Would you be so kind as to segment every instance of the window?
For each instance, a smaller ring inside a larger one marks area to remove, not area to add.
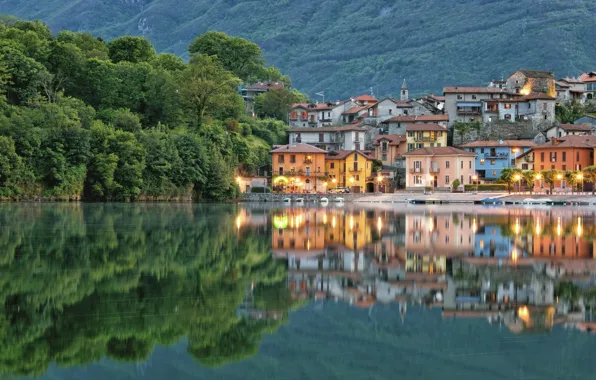
[[[469,178],[469,182],[467,183],[472,184],[472,177],[470,174]]]
[[[505,114],[504,117],[506,120],[510,120],[511,119],[511,115],[509,114]]]
[[[358,161],[358,155],[356,152],[354,155],[354,161]]]
[[[446,177],[445,175],[445,183],[446,185],[450,185],[450,178],[448,174]]]
[[[334,163],[335,162],[331,162],[330,165],[330,169],[334,169],[335,168]]]
[[[552,162],[556,162],[557,158],[557,153],[555,152],[550,152],[550,161]]]
[[[296,156],[294,155],[290,155],[290,163],[296,163]]]
[[[576,161],[579,161],[580,157],[579,159],[579,152],[580,151],[576,152]]]
[[[554,170],[555,169],[555,165],[551,165],[551,170]]]
[[[480,148],[480,153],[485,153],[485,149],[484,148]]]
[[[279,167],[279,175],[283,175],[284,173],[284,169],[283,167]]]
[[[473,168],[472,167],[472,162],[470,159],[469,164],[469,169]]]
[[[437,143],[436,145],[437,147],[441,147],[441,143]]]
[[[388,154],[384,153],[382,155],[382,161],[386,161],[387,159],[387,155]]]
[[[324,133],[319,133],[319,142],[324,142]]]
[[[480,164],[483,165],[484,165],[485,161],[485,159],[483,158],[481,159],[480,160]]]
[[[463,98],[462,95],[457,95],[457,99],[460,100],[464,99]]]
[[[492,165],[496,165],[496,159],[491,159],[490,164]]]
[[[463,161],[460,161],[460,168],[463,169],[464,168],[464,164]]]
[[[408,137],[414,137],[414,132],[410,131],[408,133]]]
[[[412,143],[408,144],[408,151],[413,151],[414,149],[414,144],[410,144]]]
[[[566,165],[562,165],[562,170],[565,171],[566,169]]]
[[[541,152],[540,158],[541,156],[541,161],[544,161],[545,159],[545,153],[543,152]]]
[[[496,176],[497,175],[497,171],[495,170],[493,170],[492,173],[493,176]]]
[[[544,170],[544,165],[541,165],[540,168],[540,170]]]
[[[388,144],[385,140],[383,143],[382,141],[382,151],[385,152],[388,150]]]
[[[446,161],[446,169],[449,169],[450,167],[450,161]]]
[[[511,104],[509,103],[505,103],[504,106],[505,109],[511,109]]]
[[[566,152],[564,152],[566,151],[562,152],[562,162],[566,162]]]
[[[528,164],[522,164],[522,170],[528,170]]]
[[[389,115],[392,115],[392,109],[389,109]]]
[[[476,95],[472,95],[472,99],[475,99],[473,100],[477,99],[477,96]]]
[[[422,185],[422,176],[418,175],[417,175],[415,176],[414,177],[414,184],[417,185]]]
[[[284,155],[279,155],[278,158],[278,163],[282,163],[283,165],[284,161]]]
[[[464,177],[462,174],[460,177],[460,182],[463,186],[464,182]]]

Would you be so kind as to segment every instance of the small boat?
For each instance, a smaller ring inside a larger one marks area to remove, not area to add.
[[[297,198],[295,201],[295,203],[299,205],[303,205],[304,203],[304,198]]]
[[[334,200],[335,202],[339,204],[343,204],[344,202],[344,198],[340,197],[336,197]]]
[[[480,201],[480,203],[484,205],[502,205],[503,203],[503,201],[497,198],[485,198]]]
[[[322,206],[326,206],[329,202],[328,198],[324,197],[320,199],[320,203]]]
[[[289,203],[287,204],[291,203],[291,198],[287,197],[283,199],[284,204],[285,203]]]

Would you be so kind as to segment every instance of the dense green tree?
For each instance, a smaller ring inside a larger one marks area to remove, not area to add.
[[[501,170],[501,174],[497,180],[498,182],[506,184],[508,192],[511,193],[511,189],[519,182],[522,177],[522,173],[521,169],[515,168],[505,168]]]
[[[544,182],[545,183],[549,185],[550,193],[552,194],[554,187],[555,182],[558,180],[559,175],[561,175],[558,170],[553,169],[551,170],[544,170],[540,172],[542,178]]]
[[[110,59],[115,63],[126,61],[131,63],[150,62],[156,57],[156,53],[150,41],[144,37],[132,36],[124,36],[116,38],[108,43],[109,55]]]
[[[281,89],[272,89],[264,93],[257,96],[254,103],[255,113],[260,117],[269,117],[288,122],[288,115],[294,103],[299,103],[302,99],[295,93],[285,88]]]
[[[189,46],[189,51],[192,55],[197,54],[211,56],[215,56],[225,70],[231,71],[235,75],[243,80],[255,80],[262,76],[263,72],[263,61],[261,49],[256,44],[239,37],[229,36],[225,33],[216,31],[210,31],[199,36],[193,40]]]
[[[0,136],[0,195],[5,196],[9,196],[19,191],[18,184],[22,171],[22,162],[21,157],[18,156],[16,152],[14,142],[11,138]]]
[[[220,63],[215,59],[209,56],[202,54],[193,56],[188,66],[183,72],[179,83],[182,96],[186,101],[189,109],[194,115],[194,124],[198,127],[202,126],[205,121],[205,117],[209,115],[217,107],[225,108],[231,105],[239,106],[237,102],[240,97],[236,91],[236,87],[240,82],[232,73],[224,69]]]
[[[184,70],[185,66],[183,59],[173,54],[166,53],[162,53],[158,55],[151,63],[153,67],[157,69],[161,69],[169,71],[180,71]]]
[[[87,58],[95,58],[105,60],[109,60],[109,50],[107,45],[100,38],[96,38],[88,33],[74,32],[66,30],[62,30],[56,34],[56,40],[60,42],[70,43],[76,46],[85,54]]]
[[[5,79],[8,75],[8,82],[11,85],[6,87],[6,93],[9,103],[18,105],[23,104],[30,100],[36,95],[38,90],[41,86],[42,81],[49,74],[43,65],[33,59],[28,57],[14,47],[8,46],[0,46],[0,56],[2,56],[5,67]]]
[[[595,194],[596,190],[596,166],[588,166],[583,169],[582,172],[585,181],[590,182],[592,185],[592,194]]]
[[[572,123],[584,115],[584,106],[578,102],[574,101],[568,105],[562,105],[564,104],[557,105],[555,110],[557,122],[558,121],[561,123],[566,123],[564,124]]]

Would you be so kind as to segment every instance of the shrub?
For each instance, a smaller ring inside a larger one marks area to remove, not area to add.
[[[250,193],[262,193],[267,192],[265,193],[270,193],[272,192],[271,188],[267,187],[268,188],[260,187],[251,187],[250,191],[252,192]]]
[[[457,189],[461,184],[460,180],[459,179],[455,179],[452,183],[452,188],[453,190],[457,190]]]
[[[507,185],[505,184],[479,184],[478,187],[478,191],[507,191]],[[474,191],[476,190],[476,186],[471,184],[467,184],[469,185],[464,185],[465,191]]]

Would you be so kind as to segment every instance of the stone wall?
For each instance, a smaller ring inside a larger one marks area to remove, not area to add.
[[[270,193],[266,194],[256,193],[250,193],[248,194],[244,194],[240,200],[246,202],[271,202],[282,203],[285,198],[291,198],[293,203],[298,198],[303,198],[306,204],[311,203],[319,202],[321,198],[326,197],[331,203],[337,197],[343,198],[345,202],[351,202],[358,198],[371,195],[371,193],[345,194],[282,194]]]

